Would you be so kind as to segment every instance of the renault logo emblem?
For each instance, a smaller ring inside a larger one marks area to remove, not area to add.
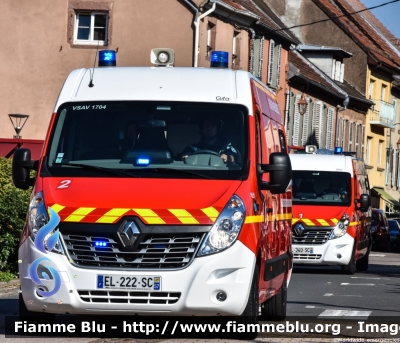
[[[298,236],[302,236],[304,235],[305,227],[304,228],[303,224],[299,223],[300,224],[296,224],[293,229],[294,235],[300,237]]]
[[[129,247],[133,246],[140,232],[139,230],[133,221],[127,221],[120,227],[118,231],[118,235],[120,238],[123,245]]]

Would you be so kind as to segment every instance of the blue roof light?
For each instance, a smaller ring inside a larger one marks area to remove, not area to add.
[[[113,50],[102,50],[100,51],[99,52],[99,60],[98,65],[99,67],[104,66],[116,66],[116,52]]]
[[[210,67],[219,68],[228,68],[228,61],[229,59],[228,52],[222,51],[213,51],[211,55],[211,63]]]
[[[343,148],[341,147],[335,147],[334,152],[334,154],[341,154],[343,152]]]
[[[136,160],[136,164],[139,165],[149,165],[150,163],[150,162],[149,158],[139,158]]]

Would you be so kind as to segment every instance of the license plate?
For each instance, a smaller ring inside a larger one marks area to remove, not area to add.
[[[161,291],[161,277],[157,276],[143,276],[139,275],[135,276],[117,275],[97,275],[97,289],[121,289],[143,291],[149,291],[156,292]]]
[[[293,247],[293,253],[296,254],[313,254],[313,247]]]

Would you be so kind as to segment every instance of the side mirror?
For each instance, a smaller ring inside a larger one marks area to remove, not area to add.
[[[37,171],[38,161],[31,161],[31,153],[29,149],[21,148],[15,151],[14,154],[12,164],[12,180],[15,186],[15,187],[26,190],[27,189],[34,184],[34,179],[30,177],[30,170],[33,169]]]
[[[370,195],[366,194],[361,194],[360,199],[357,199],[356,202],[356,208],[362,212],[367,212],[370,206]]]
[[[284,193],[289,185],[292,179],[292,169],[290,159],[288,154],[282,152],[278,153],[271,153],[269,160],[269,164],[261,164],[261,172],[269,172],[270,178],[270,182],[262,182],[261,189],[266,190],[270,190],[272,194]]]

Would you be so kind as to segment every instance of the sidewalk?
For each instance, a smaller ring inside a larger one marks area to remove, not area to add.
[[[9,282],[0,282],[0,297],[5,297],[14,295],[18,295],[18,294],[20,283],[19,279],[14,279],[16,280],[12,280]]]

